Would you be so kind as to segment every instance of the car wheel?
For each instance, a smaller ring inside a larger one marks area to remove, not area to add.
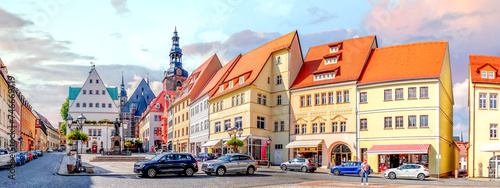
[[[425,180],[425,175],[423,174],[419,174],[417,177],[418,179],[422,181]]]
[[[249,166],[246,173],[248,174],[246,175],[253,175],[255,171],[254,167],[250,166],[250,168]]]
[[[362,172],[360,170],[358,173],[358,176],[362,177]]]
[[[390,172],[388,176],[390,179],[396,179],[396,174],[394,172]]]
[[[282,165],[281,168],[281,170],[286,171],[287,169],[286,165]]]
[[[219,176],[223,176],[224,175],[226,171],[225,168],[221,167],[220,167],[218,168],[217,169],[216,174]]]
[[[147,177],[151,178],[155,177],[157,173],[156,169],[152,168],[148,168],[150,169],[147,169],[146,174],[147,172]]]
[[[302,172],[306,173],[308,171],[307,167],[303,167],[301,168]]]
[[[193,176],[194,172],[193,168],[187,168],[185,171],[185,175],[189,177]]]
[[[340,173],[338,169],[335,169],[333,172],[333,174],[337,176],[341,174]]]

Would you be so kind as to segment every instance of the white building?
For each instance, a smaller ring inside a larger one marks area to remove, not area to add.
[[[191,103],[190,108],[190,122],[189,120],[190,126],[190,150],[193,154],[197,155],[200,153],[208,153],[208,148],[203,148],[202,145],[206,143],[209,139],[209,116],[208,103],[209,95],[206,93],[200,98]]]
[[[142,117],[138,124],[139,124],[139,137],[143,143],[143,147],[144,151],[149,152],[147,151],[152,151],[152,147],[156,148],[161,148],[162,142],[162,128],[161,130],[162,122],[162,116],[164,115],[164,111],[166,103],[165,96],[168,93],[175,96],[175,92],[162,91],[158,96],[151,101],[149,105],[142,114]]]
[[[114,121],[119,116],[118,99],[118,88],[114,87],[106,87],[103,81],[100,77],[93,65],[88,77],[82,87],[69,87],[69,107],[68,114],[72,116],[75,120],[80,114],[84,114],[88,121],[92,121],[109,120]]]

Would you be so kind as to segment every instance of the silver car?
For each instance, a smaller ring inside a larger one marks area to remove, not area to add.
[[[423,181],[425,178],[430,176],[430,173],[428,168],[422,165],[414,164],[407,164],[401,166],[397,168],[393,168],[389,169],[384,172],[384,177],[387,177],[391,179],[402,178],[416,178]]]
[[[254,159],[250,156],[245,154],[227,154],[215,160],[211,160],[203,163],[201,170],[208,175],[214,173],[219,176],[223,176],[227,173],[245,173],[251,176],[257,170],[257,166]]]
[[[306,172],[310,172],[312,173],[317,169],[316,164],[308,159],[302,158],[296,158],[289,161],[285,162],[283,162],[280,166],[280,168],[285,171],[286,170],[288,169],[293,170],[300,170],[305,173]]]

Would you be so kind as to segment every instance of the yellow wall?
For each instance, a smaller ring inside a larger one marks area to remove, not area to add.
[[[174,115],[169,117],[170,120],[170,117],[174,118],[173,128],[174,134],[173,132],[174,137],[172,141],[173,148],[171,148],[175,151],[186,152],[190,152],[189,149],[189,113],[189,108],[190,100],[189,96],[187,96],[183,98],[178,100],[174,103],[170,109],[170,110],[174,111]],[[175,112],[175,108],[180,108],[180,109]],[[178,118],[177,124],[176,121],[175,118]],[[184,114],[184,120],[182,117]],[[179,140],[179,142],[176,141]],[[183,133],[184,130],[184,135]],[[176,144],[178,143],[179,145]],[[180,151],[179,149],[180,146]]]
[[[496,84],[475,84],[471,83],[469,97],[470,100],[469,107],[470,116],[469,121],[470,121],[469,142],[470,146],[468,150],[468,173],[470,177],[480,177],[478,176],[487,177],[488,175],[489,160],[493,157],[493,152],[481,152],[480,149],[481,146],[499,142],[498,138],[499,134],[500,126],[497,126],[497,139],[490,139],[490,124],[495,124],[500,125],[500,119],[491,117],[500,117],[500,113],[498,109],[490,109],[489,94],[494,93],[500,94],[500,85]],[[486,109],[479,109],[479,93],[487,93]],[[482,168],[479,167],[481,162]],[[498,107],[498,100],[497,105]]]

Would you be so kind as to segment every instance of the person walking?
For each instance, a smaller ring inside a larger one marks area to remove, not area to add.
[[[367,160],[365,159],[363,163],[361,165],[361,185],[364,185],[363,180],[364,176],[366,180],[366,185],[368,185],[368,179],[369,169],[369,165],[367,164]]]

